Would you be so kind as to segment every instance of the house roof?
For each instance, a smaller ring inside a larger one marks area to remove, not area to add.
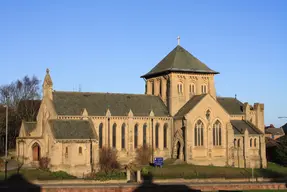
[[[160,75],[165,73],[174,72],[183,72],[198,73],[213,74],[217,74],[219,73],[211,69],[205,64],[203,63],[186,50],[182,47],[178,45],[152,69],[146,74],[140,77],[147,78]]]
[[[23,121],[23,125],[26,133],[29,134],[34,130],[36,129],[37,122],[29,122]]]
[[[51,125],[51,130],[55,138],[60,140],[63,139],[72,139],[70,140],[77,139],[97,139],[97,136],[94,130],[92,123],[91,123],[87,120],[64,120],[54,119],[56,120],[51,120],[49,121]]]
[[[274,147],[278,146],[276,147],[280,146],[280,142],[277,140],[271,139],[273,138],[265,137],[266,148],[267,147]]]
[[[266,128],[265,131],[266,134],[279,135],[285,135],[283,128]]]
[[[108,109],[110,110],[112,116],[127,116],[130,110],[132,110],[134,116],[149,116],[151,110],[153,111],[155,116],[170,116],[167,108],[161,99],[157,96],[138,94],[129,94],[107,93],[98,93],[76,92],[61,92],[53,91],[53,100],[56,111],[58,115],[82,115],[83,110],[86,109],[89,116],[105,116]]]
[[[244,107],[243,103],[235,98],[227,97],[217,97],[217,100],[220,104],[229,114],[234,115],[240,115],[244,114],[243,109],[243,105]]]
[[[198,104],[207,94],[204,94],[200,95],[196,95],[194,96],[182,107],[180,109],[175,115],[174,117],[175,119],[179,119],[183,117]]]
[[[244,134],[244,133],[247,128],[248,133],[251,134],[264,134],[259,129],[249,122],[244,120],[232,120],[229,122],[231,122],[234,132],[234,134]]]

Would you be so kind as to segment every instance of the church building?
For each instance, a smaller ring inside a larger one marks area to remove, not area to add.
[[[197,165],[204,165],[265,168],[267,164],[266,159],[264,129],[264,104],[258,103],[251,105],[246,102],[242,102],[234,97],[216,97],[215,76],[219,73],[211,69],[178,44],[175,48],[152,69],[142,77],[145,81],[145,94],[124,94],[114,93],[53,91],[53,82],[48,69],[43,83],[43,96],[36,122],[27,122],[23,121],[17,141],[17,155],[27,166],[38,167],[40,158],[45,157],[50,158],[50,169],[54,171],[62,170],[74,175],[81,176],[94,170],[98,170],[99,151],[103,146],[114,148],[118,153],[118,158],[122,165],[134,160],[136,149],[146,144],[153,148],[153,157],[173,158]]]

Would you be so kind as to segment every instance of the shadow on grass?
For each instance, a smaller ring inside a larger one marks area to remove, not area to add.
[[[20,174],[15,174],[11,176],[6,180],[0,182],[0,191],[3,192],[40,192],[41,190],[40,186],[36,185],[33,184],[29,182]]]
[[[282,178],[286,177],[286,174],[280,173],[279,172],[267,169],[257,169],[255,175],[255,176],[267,178],[273,178],[275,179]]]
[[[152,192],[201,192],[201,190],[199,190],[193,189],[185,185],[165,185],[161,185],[153,183],[153,177],[151,173],[150,173],[147,175],[143,176],[143,183],[137,188],[132,192],[147,192],[145,191]]]

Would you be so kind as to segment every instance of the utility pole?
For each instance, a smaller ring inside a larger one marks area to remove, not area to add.
[[[151,120],[152,134],[152,162],[151,162],[153,165],[154,161],[154,140],[153,127],[153,117]]]

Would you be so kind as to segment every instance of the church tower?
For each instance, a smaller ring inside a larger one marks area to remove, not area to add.
[[[53,84],[50,74],[50,73],[49,69],[46,69],[46,73],[42,87],[43,93],[43,98],[46,97],[47,97],[52,100]]]
[[[214,82],[214,75],[220,73],[211,69],[195,57],[181,46],[180,45],[180,39],[178,36],[178,45],[165,57],[152,69],[146,74],[140,77],[145,79],[146,83],[146,89],[145,94],[159,96],[166,105],[169,111],[172,116],[176,114],[180,108],[194,96],[204,94],[209,94],[216,99],[216,92]]]

